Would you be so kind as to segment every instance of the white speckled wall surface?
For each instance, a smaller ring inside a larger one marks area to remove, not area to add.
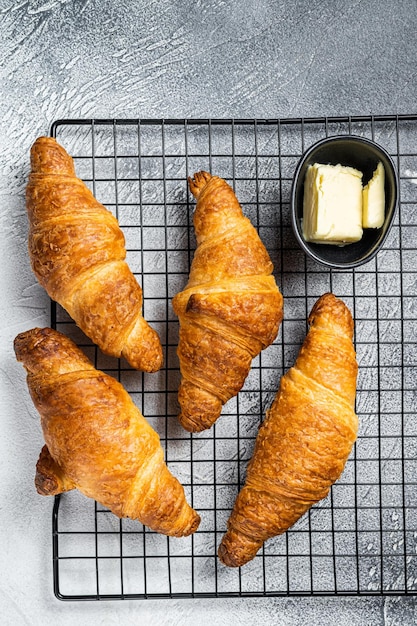
[[[29,148],[38,135],[48,134],[52,121],[63,118],[162,118],[193,117],[277,118],[341,115],[416,113],[417,2],[316,0],[287,2],[280,0],[139,0],[135,2],[116,0],[0,0],[0,154],[1,318],[0,555],[0,622],[8,626],[145,624],[149,625],[310,624],[411,626],[417,622],[415,599],[402,597],[189,599],[75,603],[61,603],[53,596],[51,550],[51,502],[37,495],[33,485],[34,468],[42,441],[39,420],[28,395],[21,366],[15,362],[11,341],[19,331],[49,324],[49,300],[30,270],[27,252],[27,222],[24,199]]]

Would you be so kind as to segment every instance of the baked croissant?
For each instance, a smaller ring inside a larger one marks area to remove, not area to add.
[[[105,353],[115,357],[123,356],[135,368],[149,372],[157,371],[162,365],[162,350],[158,335],[142,317],[142,290],[125,261],[126,254],[124,237],[117,220],[110,211],[97,201],[83,181],[76,177],[73,160],[54,138],[40,136],[31,148],[31,171],[26,191],[26,202],[30,226],[29,237],[29,252],[32,268],[39,282],[46,290],[49,296],[64,308],[88,337]]]
[[[188,431],[201,431],[210,427],[218,418],[225,403],[239,392],[250,370],[252,359],[273,342],[277,335],[282,317],[283,299],[272,274],[273,264],[251,221],[245,216],[231,187],[222,179],[205,172],[198,172],[189,181],[190,190],[197,200],[194,218],[197,247],[191,266],[188,285],[173,298],[173,308],[179,319],[180,331],[178,348],[181,376],[178,398],[181,409],[179,420]]]
[[[69,338],[50,328],[36,328],[17,335],[14,344],[17,360],[22,362],[27,371],[27,383],[35,406],[40,413],[45,445],[38,460],[35,482],[38,492],[43,495],[54,495],[75,488],[99,502],[118,516],[136,519],[153,530],[167,535],[184,536],[193,533],[198,527],[200,518],[186,501],[183,487],[167,468],[158,435],[144,418],[121,384],[111,377],[95,369],[89,360]]]
[[[218,551],[219,558],[225,565],[233,567],[243,565],[252,559],[267,539],[283,533],[295,523],[311,506],[327,496],[331,486],[341,475],[357,435],[358,420],[354,410],[356,390],[357,364],[352,340],[353,322],[350,312],[343,302],[331,294],[325,294],[316,302],[309,316],[310,328],[295,364],[282,378],[278,392],[257,435],[253,456],[248,466],[245,484],[239,493]]]

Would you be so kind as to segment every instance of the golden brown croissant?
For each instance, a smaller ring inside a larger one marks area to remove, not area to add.
[[[26,192],[26,202],[30,226],[29,239],[29,254],[34,273],[51,298],[63,306],[87,336],[107,354],[117,357],[123,356],[135,368],[150,372],[158,370],[162,363],[162,350],[158,335],[142,317],[142,290],[125,261],[126,254],[124,237],[117,220],[110,211],[97,201],[86,185],[76,176],[72,158],[53,138],[39,137],[31,148],[31,171]]]
[[[239,392],[249,372],[252,359],[273,342],[277,335],[282,316],[283,300],[272,274],[273,266],[269,256],[255,229],[245,216],[231,187],[222,179],[205,172],[198,172],[189,180],[190,190],[197,199],[194,217],[194,226],[198,245],[191,265],[188,285],[173,298],[173,308],[179,319],[180,331],[178,353],[182,378],[178,395],[181,411],[179,418],[182,425],[189,431],[199,431],[209,428],[220,415],[223,404]]]
[[[186,501],[183,487],[167,468],[158,435],[144,418],[121,384],[111,377],[95,369],[88,359],[71,340],[60,333],[49,328],[41,329],[37,328],[21,333],[16,337],[14,346],[17,359],[22,362],[28,373],[27,382],[32,399],[41,417],[41,423],[46,445],[42,450],[38,463],[35,482],[38,492],[44,495],[53,495],[74,488],[99,502],[118,516],[136,519],[155,531],[174,536],[183,536],[195,532],[201,519]]]
[[[353,321],[348,308],[332,294],[325,294],[316,303],[309,316],[310,328],[295,364],[282,378],[277,395],[259,430],[252,459],[248,465],[246,481],[237,498],[218,552],[220,560],[228,566],[240,566],[252,559],[267,539],[285,532],[314,504],[326,497],[332,484],[340,477],[357,435],[358,421],[354,409],[356,391],[357,365],[352,339]]]

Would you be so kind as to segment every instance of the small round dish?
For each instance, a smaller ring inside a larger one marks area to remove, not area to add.
[[[370,139],[348,135],[325,138],[316,143],[307,150],[298,164],[293,181],[291,195],[291,217],[293,230],[298,243],[308,256],[314,260],[328,267],[338,269],[347,269],[356,267],[371,260],[383,245],[392,225],[397,206],[398,196],[398,175],[390,155],[380,146]],[[385,218],[382,227],[376,229],[366,228],[360,241],[342,246],[307,242],[304,238],[302,228],[304,188],[304,180],[308,166],[317,163],[350,166],[363,172],[363,186],[371,179],[379,160],[383,164],[385,172]]]

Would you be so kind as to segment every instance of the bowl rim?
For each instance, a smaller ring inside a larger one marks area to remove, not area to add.
[[[297,164],[293,177],[291,189],[290,204],[290,208],[292,228],[298,243],[302,249],[308,256],[322,265],[334,269],[351,269],[367,263],[374,258],[383,245],[392,227],[395,215],[398,209],[399,199],[399,176],[393,160],[390,154],[380,145],[375,140],[358,135],[346,134],[344,135],[334,135],[325,137],[312,144],[302,155]],[[389,222],[374,249],[364,256],[354,261],[344,263],[325,260],[313,251],[301,235],[297,219],[295,202],[296,196],[296,190],[301,170],[305,162],[314,151],[327,143],[331,143],[339,140],[352,140],[358,143],[367,144],[383,154],[389,164],[392,171],[394,183],[393,188],[393,207]]]

